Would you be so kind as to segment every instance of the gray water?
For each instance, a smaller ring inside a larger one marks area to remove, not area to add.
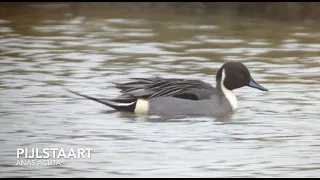
[[[280,22],[262,19],[217,15],[178,14],[171,11],[134,11],[118,8],[82,8],[75,11],[64,3],[56,5],[36,5],[7,9],[3,6],[0,12],[0,124],[0,177],[319,177],[320,173],[320,108],[320,37],[319,24],[304,24],[300,22]],[[200,79],[215,86],[215,74],[220,66],[227,61],[241,61],[248,67],[255,80],[270,91],[266,92],[246,87],[234,91],[238,99],[239,106],[236,111],[220,119],[198,117],[175,119],[164,119],[160,117],[143,117],[130,114],[117,112],[101,104],[73,95],[63,89],[65,87],[88,95],[100,97],[112,97],[118,95],[119,91],[111,86],[113,82],[121,82],[133,77],[148,77],[157,76],[173,78]],[[41,166],[17,165],[17,148],[62,148],[66,150],[70,148],[92,148],[91,158],[83,159],[61,159],[61,165]]]

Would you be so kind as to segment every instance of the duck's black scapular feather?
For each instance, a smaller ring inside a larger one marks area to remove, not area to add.
[[[137,98],[149,99],[158,97],[163,96],[168,96],[180,98],[184,99],[197,100],[206,99],[210,97],[214,91],[214,88],[209,84],[199,80],[189,80],[173,78],[162,78],[157,77],[153,78],[132,78],[130,82],[124,83],[116,83],[116,88],[120,89],[124,96],[129,96]]]

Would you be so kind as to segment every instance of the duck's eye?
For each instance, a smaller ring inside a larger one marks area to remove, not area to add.
[[[245,72],[241,72],[241,76],[246,76]]]

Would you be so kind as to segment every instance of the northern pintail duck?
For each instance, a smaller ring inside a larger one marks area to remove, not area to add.
[[[111,99],[90,97],[73,91],[67,90],[73,93],[106,105],[116,110],[132,112],[137,114],[154,115],[183,115],[210,116],[223,115],[236,109],[238,105],[236,96],[233,94],[233,90],[242,87],[247,86],[264,91],[268,91],[267,89],[255,82],[246,66],[239,62],[227,62],[219,69],[216,75],[216,88],[207,83],[199,80],[192,80],[172,78],[162,78],[158,77],[148,78],[132,78],[130,82],[122,83],[115,83],[117,88],[121,90],[122,94],[115,98]]]

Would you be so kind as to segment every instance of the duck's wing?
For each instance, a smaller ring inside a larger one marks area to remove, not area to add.
[[[128,98],[140,98],[149,99],[162,96],[168,96],[180,98],[184,99],[197,100],[208,99],[212,95],[215,90],[211,85],[202,81],[198,80],[189,80],[173,78],[162,78],[156,77],[154,78],[132,78],[130,82],[124,83],[116,83],[116,87],[120,89],[122,94],[119,98],[127,99]]]
[[[106,98],[99,98],[93,97],[75,92],[67,89],[66,90],[72,93],[86,98],[106,105],[118,110],[129,111],[134,112],[136,107],[137,99],[149,99],[153,98],[166,96],[179,98],[183,99],[194,100],[194,101],[198,100],[209,99],[216,90],[209,84],[198,80],[171,79],[166,79],[157,77],[148,79],[146,78],[133,78],[131,82],[123,83],[116,83],[116,87],[120,89],[123,94],[115,98],[110,99]]]

